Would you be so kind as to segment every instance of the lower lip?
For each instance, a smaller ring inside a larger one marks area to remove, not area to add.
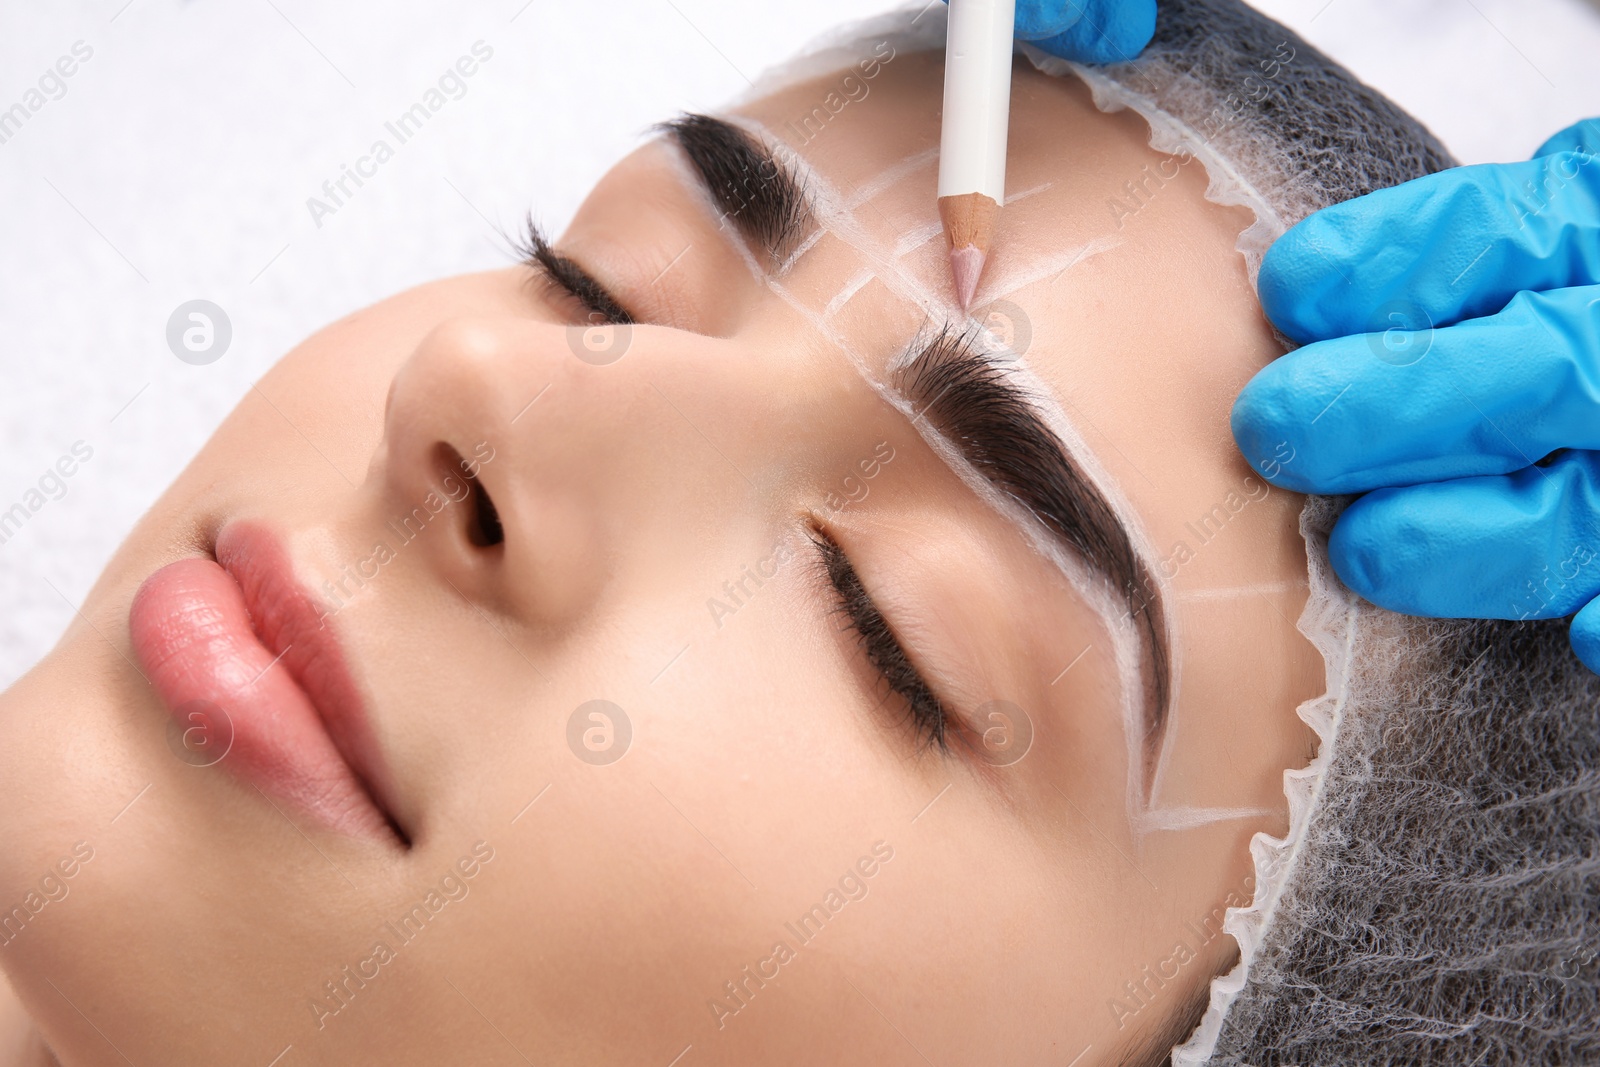
[[[188,558],[167,565],[150,576],[136,592],[129,616],[133,648],[149,679],[183,730],[185,752],[200,752],[202,766],[214,762],[274,800],[338,833],[394,841],[397,831],[330,733],[330,727],[339,727],[347,745],[376,756],[365,736],[357,700],[330,631],[320,630],[320,612],[292,579],[288,559],[270,535],[256,527],[230,524],[219,536],[217,554],[226,566],[207,558]],[[273,648],[257,633],[241,582],[250,583],[258,611]],[[296,678],[317,671],[321,709]]]

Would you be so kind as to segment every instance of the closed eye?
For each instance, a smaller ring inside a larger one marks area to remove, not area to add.
[[[809,536],[819,554],[823,569],[837,600],[837,612],[845,618],[847,628],[855,630],[859,644],[871,665],[892,691],[904,700],[918,741],[943,753],[949,750],[949,719],[940,701],[912,664],[895,634],[869,595],[846,554],[824,529],[815,529]]]

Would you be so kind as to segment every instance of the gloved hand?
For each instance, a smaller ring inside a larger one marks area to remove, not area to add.
[[[1156,0],[1016,0],[1015,33],[1018,39],[1028,41],[1045,51],[1062,58],[1082,63],[1101,64],[1127,61],[1137,57],[1149,42],[1154,32],[1156,15]]]
[[[1464,166],[1322,210],[1291,229],[1267,252],[1258,281],[1268,318],[1302,347],[1271,363],[1246,386],[1232,410],[1232,429],[1243,454],[1269,481],[1292,490],[1328,494],[1365,493],[1343,513],[1330,537],[1331,564],[1348,587],[1383,608],[1420,616],[1518,619],[1575,616],[1570,631],[1571,646],[1586,665],[1600,673],[1600,156],[1600,120],[1588,120],[1553,137],[1530,163]]]

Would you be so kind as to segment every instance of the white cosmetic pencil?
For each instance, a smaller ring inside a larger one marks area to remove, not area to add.
[[[938,208],[947,239],[955,290],[963,311],[970,307],[992,240],[998,210],[1004,195],[1015,11],[1015,0],[950,0],[949,7],[938,185]]]

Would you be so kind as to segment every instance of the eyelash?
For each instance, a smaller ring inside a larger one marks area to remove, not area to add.
[[[949,719],[941,703],[914,667],[883,616],[871,599],[845,553],[825,531],[816,528],[808,537],[819,553],[824,573],[836,597],[836,612],[845,618],[847,628],[855,630],[861,648],[877,673],[906,703],[913,729],[920,743],[947,753],[949,746]]]
[[[561,297],[575,301],[586,313],[585,318],[590,325],[634,323],[634,316],[621,306],[585,272],[571,260],[553,249],[541,230],[529,214],[522,237],[513,240],[513,248],[527,267],[551,290]]]

